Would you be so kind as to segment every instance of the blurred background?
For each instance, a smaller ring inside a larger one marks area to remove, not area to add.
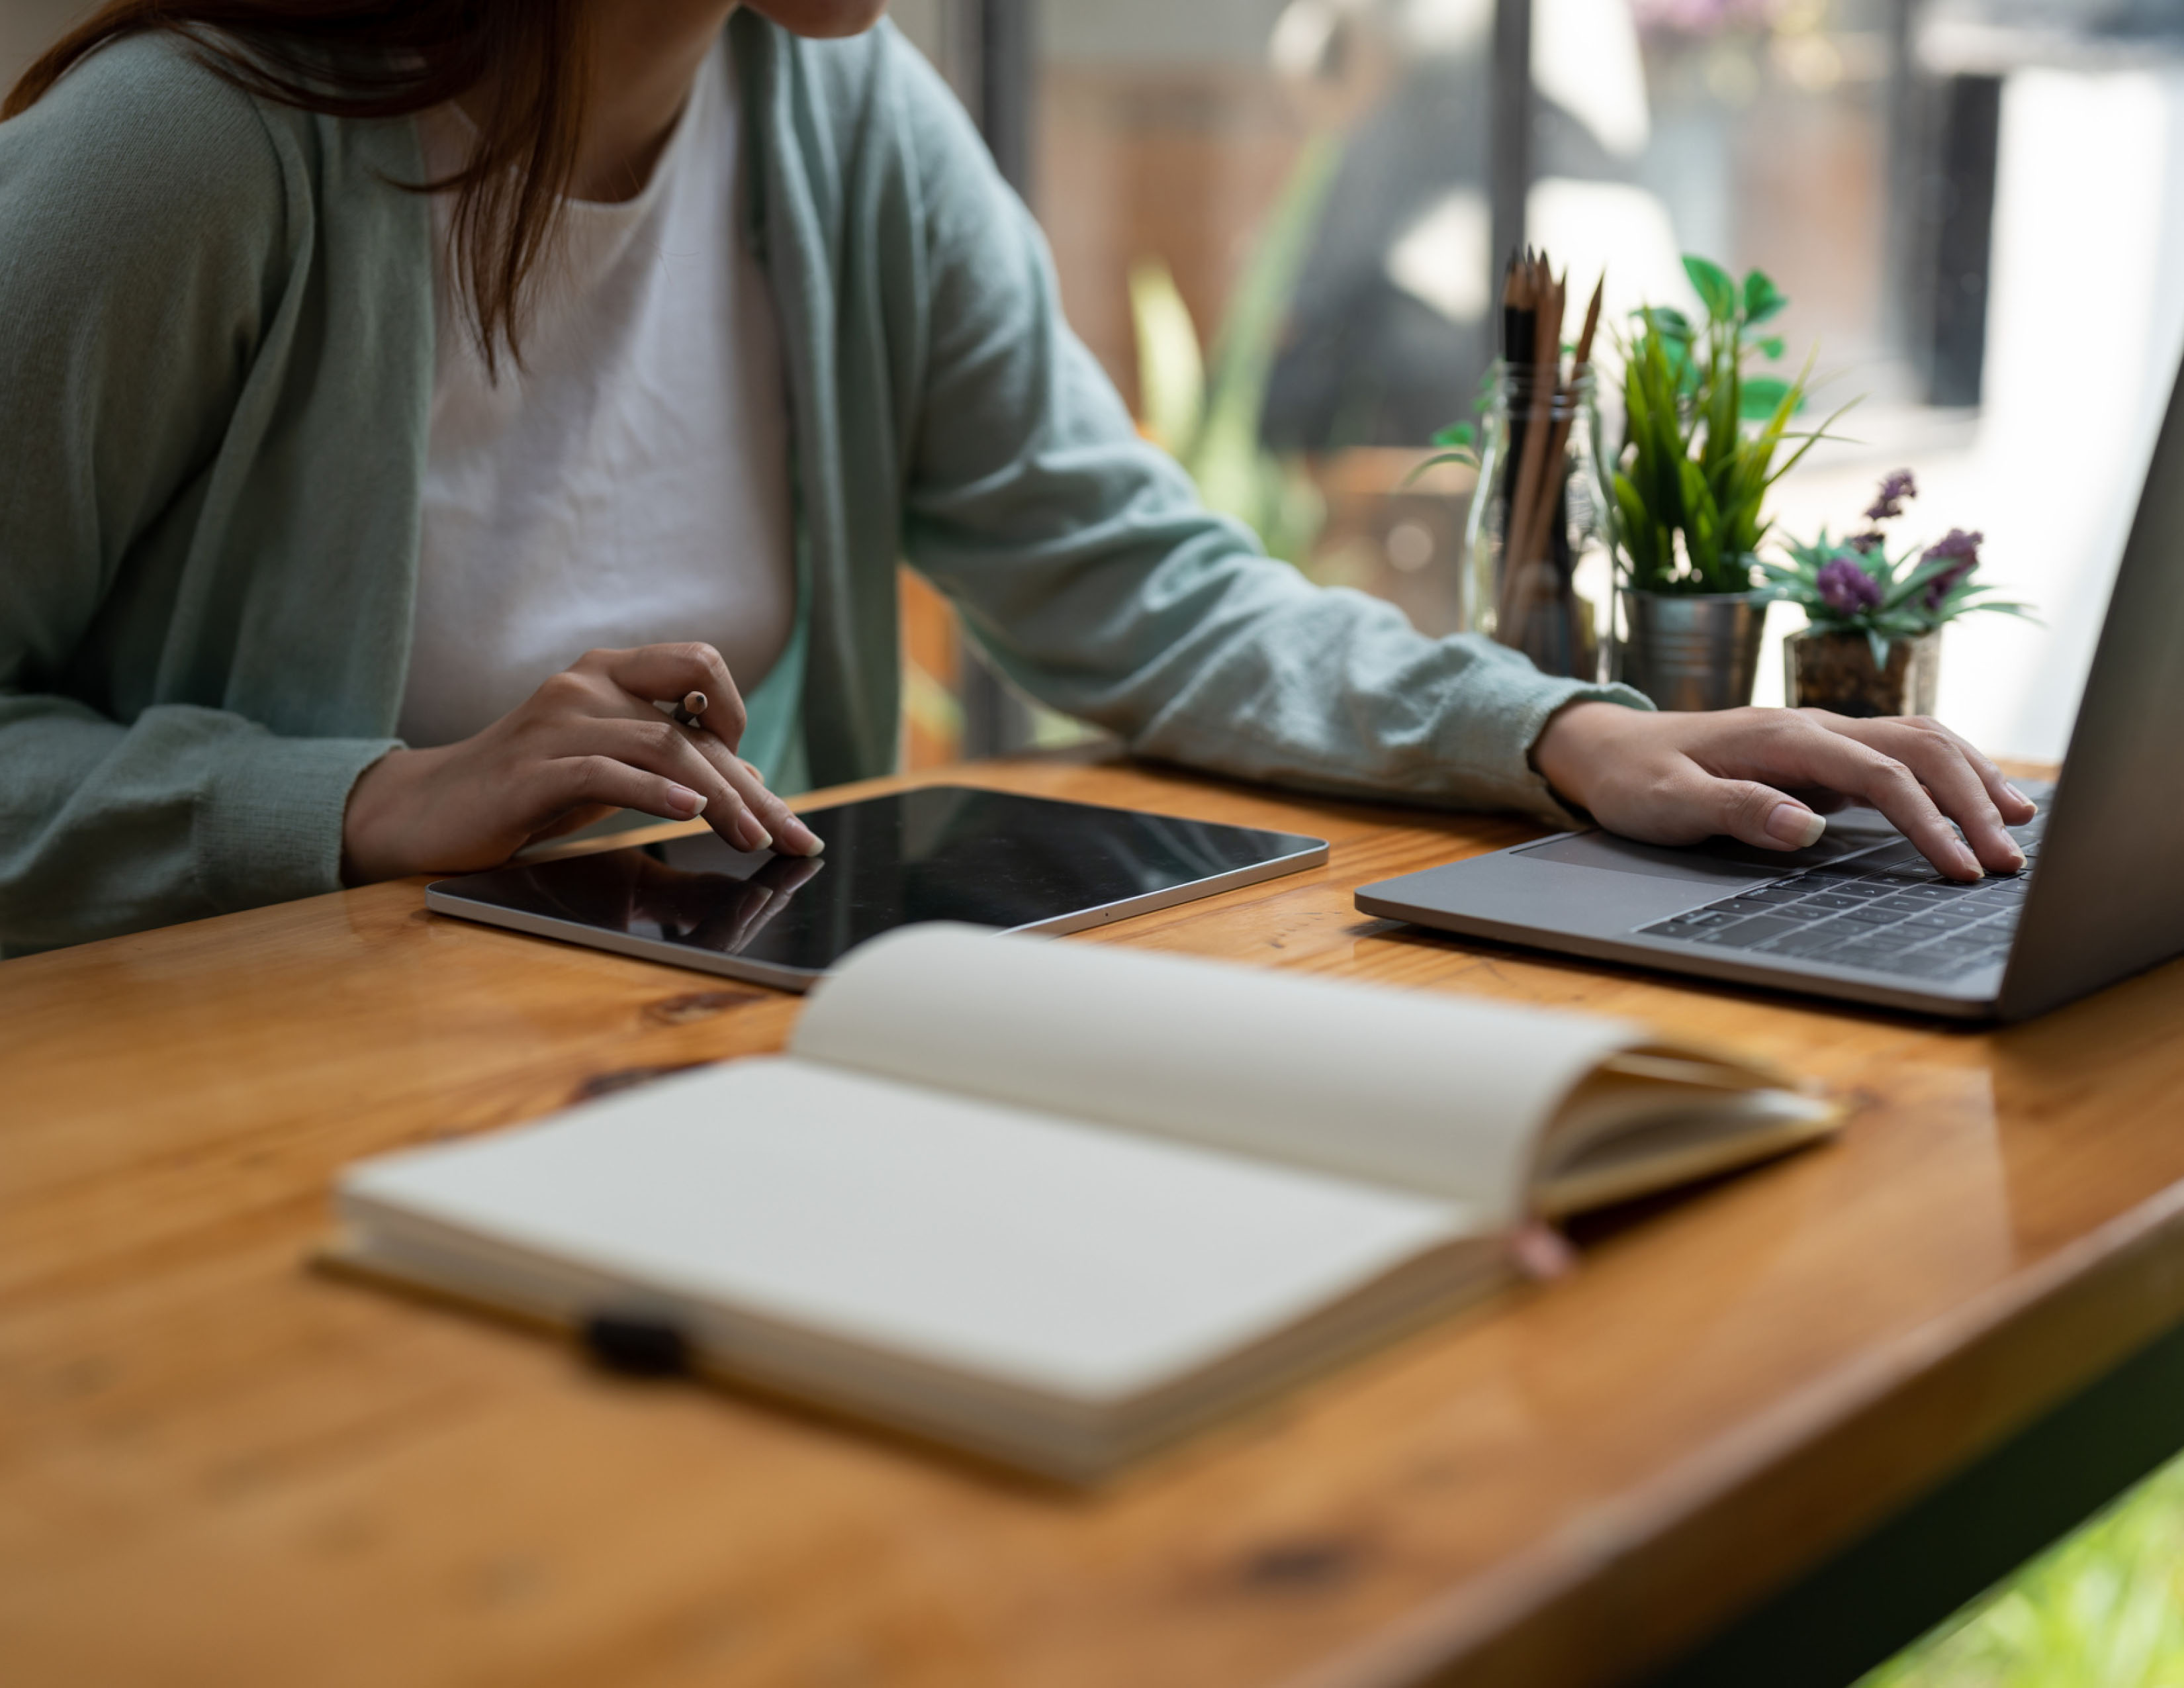
[[[1312,577],[1390,598],[1429,633],[1456,631],[1468,471],[1453,467],[1404,485],[1434,429],[1471,415],[1485,365],[1497,257],[1524,240],[1547,248],[1580,297],[1604,268],[1611,322],[1641,301],[1690,305],[1680,253],[1767,270],[1794,303],[1780,321],[1792,363],[1817,348],[1819,413],[1858,397],[1841,432],[1782,484],[1775,512],[1791,532],[1849,526],[1880,472],[1909,465],[1925,492],[1897,538],[1983,530],[1988,578],[2038,606],[2043,626],[1976,616],[1947,631],[1942,712],[1991,750],[2043,759],[2061,755],[2152,436],[2184,340],[2184,0],[896,0],[894,19],[949,78],[1050,236],[1069,317],[1152,436],[1179,456],[1207,496]],[[1016,699],[961,649],[947,609],[906,575],[905,760],[916,766],[1071,736],[1072,727]],[[12,77],[86,5],[80,0],[0,0],[0,76]],[[1781,679],[1770,660],[1759,700],[1779,701]]]
[[[1942,666],[1942,712],[1992,749],[2051,759],[2065,741],[2184,328],[2184,0],[897,0],[895,19],[950,76],[1050,235],[1069,315],[1150,433],[1181,456],[1212,499],[1319,579],[1399,603],[1423,630],[1456,628],[1467,485],[1461,470],[1405,491],[1401,483],[1435,427],[1470,415],[1485,357],[1497,256],[1528,239],[1568,266],[1574,295],[1605,266],[1610,317],[1642,300],[1690,306],[1679,254],[1696,251],[1739,271],[1758,266],[1794,301],[1781,322],[1792,363],[1816,347],[1819,414],[1858,398],[1841,431],[1780,488],[1780,521],[1800,535],[1824,521],[1841,533],[1886,470],[1915,470],[1924,493],[1897,538],[1978,528],[1987,535],[1986,574],[2036,605],[2044,625],[1975,617],[1949,628]],[[929,695],[972,706],[954,732],[1027,729],[982,702],[946,655]],[[929,708],[912,724],[922,755],[964,711]],[[1776,667],[1763,670],[1760,701],[1780,701]]]

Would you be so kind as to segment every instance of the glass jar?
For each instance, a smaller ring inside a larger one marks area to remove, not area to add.
[[[1933,714],[1937,686],[1941,634],[1939,628],[1919,637],[1890,641],[1885,664],[1876,666],[1865,633],[1805,629],[1784,639],[1786,702],[1791,707],[1816,707],[1850,716],[1871,717]]]
[[[1606,618],[1612,610],[1613,561],[1601,519],[1600,433],[1592,373],[1587,370],[1551,387],[1528,366],[1495,366],[1482,432],[1479,476],[1468,520],[1463,625],[1524,653],[1543,673],[1593,680],[1601,678]]]

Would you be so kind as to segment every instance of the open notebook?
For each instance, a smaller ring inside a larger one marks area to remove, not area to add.
[[[572,1326],[604,1316],[671,1327],[697,1365],[1052,1474],[1085,1479],[1333,1359],[1479,1295],[1502,1278],[1515,1224],[1661,1188],[1779,1152],[1834,1128],[1837,1110],[1774,1070],[1660,1039],[1641,1025],[950,926],[918,926],[857,950],[811,998],[784,1056],[748,1059],[683,1075],[511,1131],[362,1162],[339,1182],[337,1259],[368,1271]]]

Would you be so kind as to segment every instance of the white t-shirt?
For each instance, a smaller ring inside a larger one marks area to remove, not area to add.
[[[797,613],[787,455],[788,415],[776,326],[763,271],[740,237],[736,92],[725,39],[704,69],[644,192],[624,203],[570,202],[563,253],[542,285],[519,370],[506,357],[492,381],[447,271],[448,195],[436,197],[437,350],[424,487],[421,565],[411,660],[397,733],[413,747],[438,746],[471,735],[521,704],[544,680],[592,649],[699,639],[717,646],[747,699],[788,647]],[[426,166],[436,176],[460,166],[471,131],[458,114],[437,114],[425,125]]]

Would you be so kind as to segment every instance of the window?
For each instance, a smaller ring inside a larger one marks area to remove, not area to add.
[[[1688,304],[1680,253],[1768,270],[1794,303],[1781,321],[1791,362],[1817,354],[1814,419],[1852,397],[1858,405],[1780,489],[1775,513],[1791,532],[1852,521],[1880,472],[1909,465],[1924,489],[1903,532],[1984,530],[1987,577],[2039,605],[2045,627],[1975,618],[1949,631],[1942,713],[1995,750],[2059,756],[2184,329],[2184,16],[2147,0],[1500,0],[1500,22],[1529,13],[1531,116],[1524,172],[1526,235],[1568,267],[1575,292],[1606,265],[1611,316],[1641,299]],[[1454,629],[1465,487],[1460,471],[1407,490],[1402,482],[1433,428],[1469,410],[1485,363],[1495,263],[1496,0],[922,0],[896,14],[976,101],[1001,66],[974,67],[983,29],[1006,19],[1030,199],[1051,238],[1068,315],[1150,432],[1177,448],[1211,500],[1242,515],[1307,573],[1392,598],[1428,632]]]

